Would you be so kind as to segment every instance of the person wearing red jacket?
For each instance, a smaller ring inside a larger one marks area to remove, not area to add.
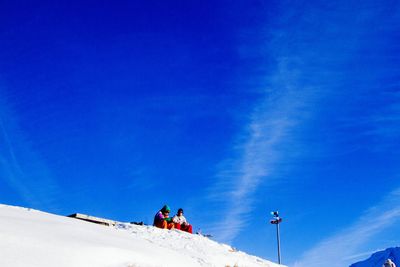
[[[185,231],[192,234],[192,225],[189,224],[186,219],[183,215],[183,210],[184,209],[180,208],[177,213],[172,219],[173,222],[175,226],[175,228],[180,230]]]

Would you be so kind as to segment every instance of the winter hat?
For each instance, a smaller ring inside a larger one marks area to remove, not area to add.
[[[170,207],[168,205],[164,205],[162,209],[160,210],[163,212],[167,212],[165,211],[170,212]]]
[[[183,209],[181,208],[179,208],[177,213],[179,214],[181,211],[183,214]]]

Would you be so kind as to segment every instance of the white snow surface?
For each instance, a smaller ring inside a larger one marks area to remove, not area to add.
[[[274,267],[284,266],[241,252],[233,250],[230,246],[218,243],[200,235],[193,235],[176,230],[164,230],[149,226],[141,226],[124,223],[119,223],[114,227],[99,225],[75,219],[30,209],[5,205],[0,205],[0,266],[11,267],[138,267],[163,267],[172,266],[176,267],[205,266]]]

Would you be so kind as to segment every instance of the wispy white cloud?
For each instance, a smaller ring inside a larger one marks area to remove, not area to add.
[[[19,179],[16,177],[23,176],[23,172],[16,158],[13,148],[1,117],[0,118],[0,127],[2,138],[3,136],[4,143],[1,155],[0,156],[0,170],[1,178],[6,180],[27,202],[31,203],[35,202],[33,196],[27,188],[25,184]]]
[[[348,266],[355,261],[354,259],[359,253],[360,246],[364,244],[378,234],[394,225],[400,221],[400,187],[383,199],[381,203],[367,210],[362,217],[347,228],[332,236],[327,238],[303,254],[302,258],[290,266],[297,267],[307,267],[322,266],[339,267]]]
[[[333,12],[329,8],[309,7],[306,12],[298,14],[305,9],[292,7],[280,22],[285,30],[277,30],[271,33],[273,39],[267,52],[278,64],[276,73],[268,78],[268,86],[264,98],[254,109],[242,134],[238,138],[234,155],[222,164],[217,175],[217,182],[210,192],[210,198],[222,204],[226,209],[221,220],[210,227],[218,233],[220,238],[226,241],[233,240],[248,222],[247,216],[255,204],[254,196],[258,186],[273,183],[277,177],[278,165],[291,154],[288,144],[302,146],[301,142],[296,142],[309,118],[312,118],[323,104],[328,111],[330,105],[335,104],[335,111],[326,115],[325,121],[331,122],[334,128],[322,129],[330,132],[325,135],[335,137],[325,141],[331,145],[344,144],[339,152],[335,149],[321,149],[321,155],[317,155],[318,143],[312,154],[319,156],[335,153],[344,153],[358,149],[359,145],[351,140],[355,135],[348,136],[349,129],[339,130],[346,127],[341,118],[348,118],[353,109],[360,108],[365,115],[365,106],[357,105],[363,89],[370,88],[369,83],[375,80],[367,77],[363,70],[359,72],[349,68],[349,62],[354,62],[353,57],[359,57],[362,51],[358,50],[362,45],[371,22],[375,20],[374,9],[365,10],[365,19],[358,23],[353,23],[355,9],[348,7],[342,10],[342,4],[331,2],[332,8],[338,8],[337,12]],[[370,110],[366,116],[367,126],[374,125],[365,129],[391,137],[398,133],[398,115],[398,103],[393,101],[390,106],[375,113]],[[360,113],[350,120],[349,127],[354,127],[360,121]],[[344,87],[356,83],[356,89],[347,91]],[[241,217],[232,226],[232,218]],[[394,214],[389,212],[386,216],[398,216],[394,209]],[[366,132],[356,129],[357,134],[367,134]],[[371,229],[364,229],[371,234],[375,228]],[[318,38],[306,34],[318,34]],[[298,5],[305,4],[299,1]],[[353,96],[357,95],[356,101]],[[332,116],[336,116],[333,121]]]
[[[29,205],[36,207],[46,204],[46,208],[56,209],[54,202],[55,197],[59,192],[58,187],[48,168],[33,149],[18,125],[16,117],[10,106],[6,101],[5,93],[1,92],[0,110],[0,178],[4,181]]]
[[[365,258],[366,258],[379,251],[385,250],[387,248],[379,248],[381,249],[377,249],[370,251],[363,252],[356,254],[352,255],[346,258],[344,258],[345,261],[349,261],[354,262],[360,259]]]
[[[255,204],[254,194],[258,187],[273,182],[277,175],[273,175],[276,164],[288,151],[283,152],[282,145],[288,145],[296,136],[296,129],[305,123],[309,108],[319,95],[315,90],[301,90],[296,83],[297,72],[287,69],[286,60],[282,60],[277,74],[263,101],[255,107],[243,134],[237,138],[239,144],[235,146],[234,157],[227,160],[221,165],[219,173],[217,174],[218,182],[210,191],[210,199],[225,207],[224,217],[211,227],[217,233],[219,239],[229,242],[233,240],[248,222],[250,218],[247,217],[253,209]],[[242,218],[232,224],[232,218]]]

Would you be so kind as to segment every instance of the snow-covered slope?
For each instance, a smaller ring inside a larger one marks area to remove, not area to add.
[[[15,267],[104,267],[148,267],[171,266],[178,267],[203,266],[276,267],[280,265],[241,252],[233,251],[228,245],[220,244],[202,236],[189,234],[176,230],[171,231],[159,229],[149,226],[140,226],[122,223],[113,228],[94,224],[74,219],[29,209],[4,205],[0,205],[0,266]]]
[[[400,266],[400,247],[397,247],[393,248],[389,248],[383,251],[375,252],[377,253],[372,254],[372,256],[366,260],[355,263],[350,266],[351,267],[382,267],[382,266],[386,259],[390,258],[397,266]]]

